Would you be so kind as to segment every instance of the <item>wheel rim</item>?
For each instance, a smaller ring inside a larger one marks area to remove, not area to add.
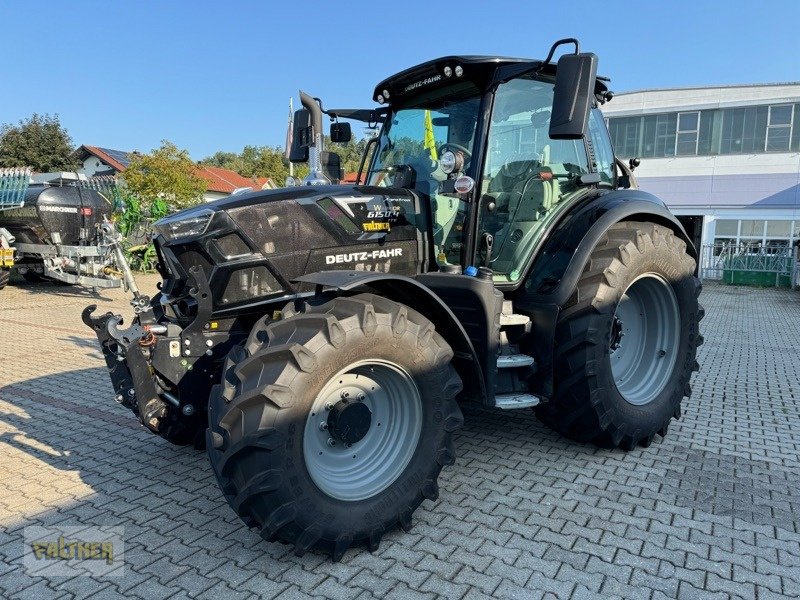
[[[303,446],[306,468],[317,487],[332,498],[349,501],[357,501],[372,497],[387,488],[398,478],[409,463],[417,447],[422,427],[422,400],[415,381],[407,372],[396,364],[380,360],[354,362],[334,376],[315,399],[305,425]],[[362,438],[349,445],[336,439],[327,427],[332,407],[341,406],[342,399],[352,403],[360,402],[368,408],[371,414],[371,423]]]
[[[628,403],[639,406],[652,402],[667,386],[675,365],[679,350],[680,316],[677,298],[671,285],[663,278],[655,274],[645,274],[633,281],[628,287],[617,305],[613,319],[609,356],[613,378],[618,391]]]

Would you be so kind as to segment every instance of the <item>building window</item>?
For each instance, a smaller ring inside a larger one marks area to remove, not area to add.
[[[767,222],[767,226],[766,235],[768,238],[773,237],[789,238],[791,234],[791,222],[784,220],[771,220]]]
[[[715,236],[732,237],[738,237],[738,220],[721,219],[716,221],[715,230]]]
[[[690,111],[609,118],[608,125],[616,155],[622,157],[658,158],[675,156],[741,154],[796,151],[800,150],[800,127],[794,128],[794,121],[800,120],[800,103],[793,103]]]
[[[789,151],[790,145],[793,116],[793,105],[776,105],[774,106],[769,106],[765,148],[766,151]]]
[[[654,117],[645,117],[645,122],[650,121],[655,130],[655,136],[654,156],[674,156],[676,126],[677,118],[677,114],[661,114]],[[647,138],[653,140],[652,135]],[[647,135],[647,125],[645,131]]]
[[[764,105],[759,107],[747,107],[731,109],[722,109],[722,129],[720,153],[725,154],[752,153],[763,151],[766,137],[767,115],[768,107]]]
[[[622,157],[632,157],[641,156],[639,149],[639,126],[641,119],[640,117],[624,117],[626,118],[609,119],[609,129],[613,142],[616,155]]]
[[[693,112],[686,112],[678,113],[675,155],[696,155],[697,153],[700,114],[697,110]]]
[[[742,220],[720,219],[716,221],[714,232],[714,247],[731,246],[754,248],[787,249],[800,237],[800,230],[795,229],[799,222],[788,220]]]
[[[741,220],[740,237],[746,237],[750,238],[755,237],[762,239],[764,236],[765,220]]]

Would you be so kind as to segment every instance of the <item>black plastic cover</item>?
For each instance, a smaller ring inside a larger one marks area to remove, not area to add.
[[[305,109],[298,109],[294,114],[292,129],[292,142],[289,157],[290,162],[298,163],[307,162],[309,158],[309,152],[308,147],[311,142],[312,129],[311,124],[311,115],[309,111]]]
[[[341,122],[336,123],[332,123],[330,127],[330,137],[332,142],[337,143],[347,143],[351,141],[352,135],[351,127],[349,123]]]

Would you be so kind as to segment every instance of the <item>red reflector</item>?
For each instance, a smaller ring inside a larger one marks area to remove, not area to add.
[[[552,172],[541,172],[540,171],[539,176],[541,180],[548,181],[553,179],[553,176]]]
[[[92,208],[90,207],[82,207],[80,210],[80,214],[83,216],[91,216],[92,214]]]

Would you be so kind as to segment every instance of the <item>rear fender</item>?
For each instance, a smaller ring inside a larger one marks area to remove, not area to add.
[[[525,284],[526,296],[538,296],[561,305],[569,298],[595,246],[615,223],[626,221],[649,221],[668,227],[686,243],[689,254],[697,260],[696,249],[680,223],[659,198],[644,191],[623,189],[605,193],[580,206],[564,217],[549,237],[536,260]]]
[[[464,393],[481,402],[487,398],[486,383],[478,355],[463,326],[448,306],[428,287],[408,277],[377,272],[337,270],[313,273],[298,277],[294,281],[317,285],[317,294],[326,288],[345,293],[354,291],[358,288],[367,288],[382,296],[410,307],[431,320],[437,331],[448,343],[454,351],[455,357],[453,363],[464,384]]]
[[[532,317],[535,345],[526,350],[536,358],[538,370],[532,381],[534,393],[551,396],[553,388],[553,356],[555,333],[560,307],[567,303],[573,292],[594,248],[613,225],[625,221],[644,221],[653,222],[669,228],[686,243],[688,253],[697,261],[696,249],[680,223],[661,200],[653,195],[638,189],[620,189],[603,193],[578,206],[563,218],[547,239],[516,299],[515,309]]]

